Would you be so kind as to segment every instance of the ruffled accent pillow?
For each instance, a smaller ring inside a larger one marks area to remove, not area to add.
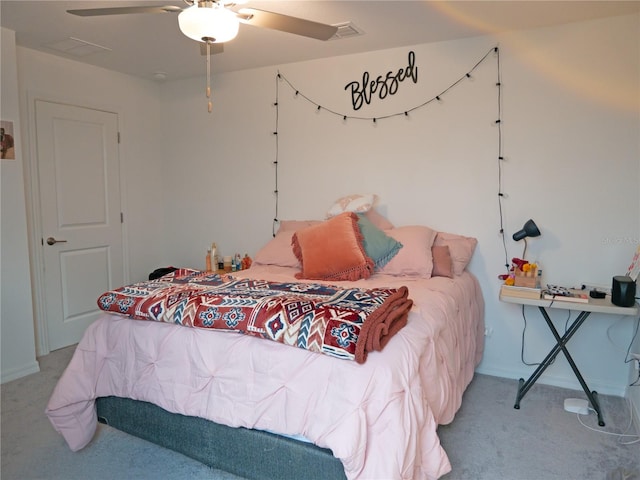
[[[398,276],[418,276],[427,278],[431,278],[433,267],[432,248],[437,232],[426,226],[402,226],[384,232],[400,242],[403,246],[393,258],[380,271],[380,273]]]
[[[370,210],[378,197],[374,194],[355,194],[353,195],[346,196],[337,200],[329,210],[326,215],[327,219],[331,218],[345,212],[364,213]]]
[[[373,260],[375,269],[383,268],[398,252],[402,248],[402,244],[393,238],[389,236],[379,228],[368,218],[367,214],[358,214],[358,225],[364,238],[363,245],[366,254]]]
[[[369,278],[374,271],[374,262],[366,253],[363,246],[364,238],[358,226],[358,216],[351,212],[345,212],[321,223],[304,228],[295,232],[292,238],[293,253],[300,262],[302,271],[296,274],[296,278],[303,279],[330,280],[344,280],[353,281],[363,278]]]
[[[459,235],[443,232],[438,232],[435,240],[434,245],[439,246],[448,246],[452,260],[453,273],[458,276],[463,273],[470,261],[474,252],[477,242],[476,238]]]

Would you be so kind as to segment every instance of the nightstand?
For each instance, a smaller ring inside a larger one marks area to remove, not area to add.
[[[588,304],[561,300],[557,298],[553,300],[539,299],[531,299],[500,295],[500,301],[513,304],[537,306],[556,340],[556,344],[547,355],[527,381],[520,379],[514,408],[519,409],[521,400],[546,369],[554,360],[560,351],[562,351],[589,400],[598,417],[598,422],[601,427],[605,425],[596,392],[590,390],[565,345],[580,327],[591,313],[623,315],[633,317],[638,316],[640,309],[637,302],[633,307],[620,307],[612,304],[609,298],[601,299],[589,298]],[[548,309],[560,309],[580,312],[576,318],[561,337],[551,320],[548,313]]]

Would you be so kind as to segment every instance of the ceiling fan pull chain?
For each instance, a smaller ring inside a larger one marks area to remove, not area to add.
[[[211,90],[210,84],[211,80],[211,73],[210,69],[211,69],[210,61],[211,63],[210,50],[211,43],[208,39],[206,42],[206,55],[207,75],[206,96],[208,100],[208,113],[212,112]]]

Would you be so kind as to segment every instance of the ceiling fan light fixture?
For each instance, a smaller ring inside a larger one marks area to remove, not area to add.
[[[182,11],[178,16],[179,28],[184,35],[194,40],[202,42],[221,43],[229,41],[237,36],[239,28],[239,22],[234,12],[214,2],[203,2],[203,7],[197,1],[194,5]]]

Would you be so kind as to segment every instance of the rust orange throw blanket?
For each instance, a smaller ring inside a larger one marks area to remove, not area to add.
[[[408,289],[405,285],[396,290],[392,296],[388,297],[384,304],[375,312],[367,318],[362,327],[356,347],[355,361],[362,364],[365,360],[368,352],[373,351],[380,351],[388,342],[392,336],[405,326],[408,320],[408,314],[413,304],[412,300],[408,298]]]
[[[382,349],[393,335],[406,325],[409,311],[413,303],[408,297],[408,287],[364,289],[352,288],[346,289],[314,283],[284,283],[252,279],[239,279],[187,269],[180,269],[156,280],[138,283],[106,292],[98,298],[98,304],[101,309],[138,319],[173,323],[184,326],[233,331],[361,363],[366,360],[368,352]]]

